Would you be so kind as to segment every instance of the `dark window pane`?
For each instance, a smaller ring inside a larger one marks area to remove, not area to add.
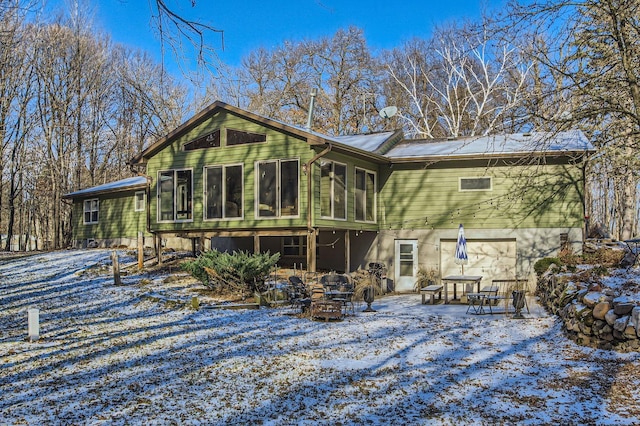
[[[334,210],[334,218],[345,219],[346,217],[346,166],[339,164],[334,164],[334,201],[335,205]]]
[[[233,166],[225,167],[225,172],[226,176],[225,181],[226,189],[225,212],[225,217],[242,217],[242,205],[243,181],[242,166]]]
[[[192,201],[191,189],[192,191],[191,176],[191,170],[184,170],[182,171],[177,171],[176,186],[177,216],[177,220],[188,220],[192,218],[192,211],[191,209]]]
[[[190,151],[199,149],[203,149],[216,147],[220,147],[220,130],[216,130],[216,131],[187,143],[183,147],[184,151]]]
[[[212,167],[206,169],[206,219],[222,218],[222,167]]]
[[[227,146],[252,143],[266,142],[266,134],[260,134],[230,129],[226,129],[227,141]]]
[[[277,199],[276,194],[277,188],[276,184],[277,176],[277,162],[259,163],[259,178],[259,196],[258,200],[259,204],[258,208],[260,217],[276,216],[277,208]]]
[[[483,178],[462,178],[460,181],[460,190],[491,190],[491,178],[487,177]]]
[[[161,221],[174,220],[174,171],[169,171],[167,172],[160,172],[159,177],[159,212]]]
[[[298,161],[281,161],[281,216],[294,216],[298,214],[298,181],[299,177],[298,166]]]

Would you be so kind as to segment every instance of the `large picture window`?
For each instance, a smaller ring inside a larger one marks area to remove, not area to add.
[[[256,197],[257,207],[257,217],[276,217],[297,216],[299,213],[299,164],[298,160],[274,160],[276,161],[258,162],[256,166],[257,174],[257,182],[256,187],[258,192]]]
[[[99,199],[84,200],[84,224],[97,224],[99,220]]]
[[[193,219],[192,208],[193,201],[192,192],[192,170],[171,170],[158,172],[158,221],[188,221]]]
[[[346,176],[347,172],[347,168],[345,164],[338,163],[330,161],[325,161],[320,164],[321,170],[321,182],[320,186],[321,200],[321,216],[338,219],[346,219],[346,212],[347,208],[346,201],[347,179]]]
[[[241,165],[228,165],[226,166],[217,166],[205,167],[205,188],[204,192],[205,206],[205,219],[239,218],[243,216],[243,170]]]
[[[355,220],[362,221],[375,222],[376,218],[375,214],[376,194],[376,186],[375,175],[373,172],[356,168],[355,171]]]

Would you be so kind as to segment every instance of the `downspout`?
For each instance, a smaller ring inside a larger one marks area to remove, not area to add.
[[[307,239],[315,231],[312,225],[312,171],[311,167],[316,161],[327,154],[332,150],[332,145],[329,141],[327,147],[308,161],[305,165],[305,167],[307,178]],[[317,89],[313,88],[310,94],[310,103],[306,127],[306,130],[310,132],[312,129],[312,125],[315,102],[315,98],[317,95]],[[315,265],[315,259],[311,259],[308,257],[307,268],[311,264],[310,260],[313,260],[313,265]],[[315,257],[315,249],[311,251],[308,246],[308,256],[312,252]]]

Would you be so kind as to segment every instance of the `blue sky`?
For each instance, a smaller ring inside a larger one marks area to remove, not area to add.
[[[503,4],[504,0],[414,0],[405,2],[385,0],[261,0],[240,0],[234,1],[196,0],[196,6],[191,8],[191,0],[166,0],[167,4],[178,12],[191,19],[199,19],[214,27],[224,31],[224,51],[219,51],[219,57],[226,63],[233,66],[239,65],[241,58],[259,47],[270,49],[281,44],[286,40],[317,39],[324,36],[330,37],[339,29],[354,25],[362,28],[370,47],[376,49],[395,47],[414,37],[428,37],[433,27],[447,22],[478,18],[483,10],[489,11]],[[94,13],[94,22],[96,27],[111,35],[116,42],[146,50],[159,58],[159,43],[150,24],[149,0],[78,0],[90,3]],[[212,36],[209,41],[217,48],[222,48],[220,37]],[[49,0],[56,4],[72,3],[68,0]]]

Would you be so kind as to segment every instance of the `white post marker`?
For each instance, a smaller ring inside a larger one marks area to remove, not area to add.
[[[38,341],[40,332],[39,319],[39,310],[36,308],[28,309],[28,340],[31,342]]]

